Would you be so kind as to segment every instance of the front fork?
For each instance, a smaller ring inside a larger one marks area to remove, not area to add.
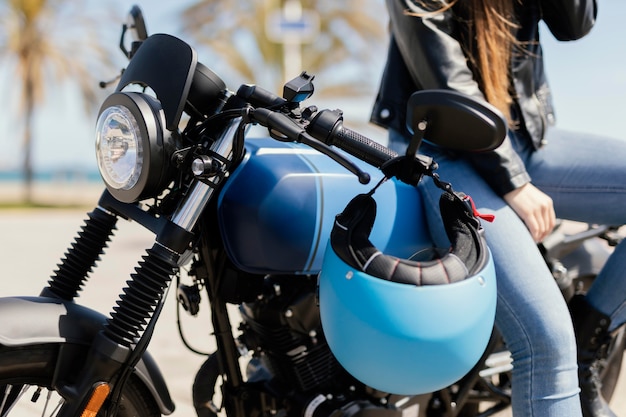
[[[93,342],[88,357],[75,382],[69,384],[56,380],[58,390],[65,399],[65,403],[58,415],[62,417],[97,414],[104,401],[109,400],[110,409],[114,409],[125,381],[146,349],[162,306],[165,292],[178,269],[179,256],[188,249],[194,237],[192,232],[223,178],[228,167],[224,166],[222,174],[200,180],[195,180],[186,196],[170,219],[152,217],[137,206],[118,202],[105,190],[96,209],[90,213],[85,225],[41,295],[71,301],[77,296],[89,273],[103,252],[114,231],[118,216],[131,218],[157,234],[155,243],[137,267],[103,328]],[[213,307],[215,314],[216,335],[226,334],[218,339],[218,347],[234,352],[235,356],[227,354],[232,363],[237,357],[225,303],[219,303]],[[232,148],[237,126],[235,122],[212,144],[211,151],[225,160],[232,156]],[[235,390],[242,379],[238,366],[228,363],[229,383]],[[211,255],[207,253],[202,253],[203,258]]]

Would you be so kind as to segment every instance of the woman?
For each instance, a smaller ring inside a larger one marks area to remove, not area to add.
[[[371,121],[389,129],[390,146],[402,154],[411,136],[405,127],[407,99],[414,91],[426,89],[452,89],[489,102],[501,110],[509,122],[507,138],[497,150],[480,154],[455,154],[424,143],[420,151],[434,157],[439,164],[438,173],[456,189],[471,195],[481,211],[495,213],[495,222],[483,224],[495,260],[498,279],[498,300],[496,324],[512,354],[514,362],[512,404],[514,416],[581,416],[589,417],[614,416],[600,392],[600,381],[595,367],[603,339],[626,320],[625,302],[626,282],[620,275],[626,270],[626,244],[618,246],[587,296],[572,303],[576,331],[571,324],[567,306],[536,246],[554,227],[555,217],[593,223],[626,224],[626,141],[562,132],[549,127],[555,122],[550,92],[544,71],[538,29],[541,19],[558,40],[575,40],[587,34],[595,22],[597,6],[594,0],[386,0],[390,18],[391,36],[387,62]],[[437,202],[440,192],[428,178],[420,186],[431,216],[438,216]],[[428,220],[437,246],[449,246],[438,218]],[[575,344],[575,333],[579,339],[579,352]]]

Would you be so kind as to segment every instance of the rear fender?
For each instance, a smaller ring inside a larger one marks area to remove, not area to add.
[[[85,345],[89,345],[105,323],[106,317],[98,312],[77,304],[47,297],[6,297],[0,299],[0,345],[9,346],[20,346],[49,343],[67,343]],[[144,383],[158,405],[162,414],[170,415],[174,410],[174,405],[163,377],[155,361],[146,351],[142,358],[135,368],[135,374]]]

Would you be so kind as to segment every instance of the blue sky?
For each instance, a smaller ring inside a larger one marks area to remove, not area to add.
[[[626,138],[626,133],[623,128],[626,106],[626,0],[600,0],[597,22],[591,33],[581,40],[570,42],[557,42],[546,29],[542,35],[548,77],[555,97],[558,125],[563,128],[578,130]]]
[[[546,29],[542,34],[548,76],[555,96],[558,127],[626,138],[622,128],[625,115],[626,87],[626,0],[601,0],[599,7],[599,14],[596,26],[589,35],[581,40],[572,42],[557,42]],[[64,92],[52,97],[41,111],[38,124],[34,156],[36,166],[43,168],[61,168],[92,169],[96,167],[93,149],[93,129],[95,118],[86,117],[72,90],[66,87]],[[184,5],[193,1],[167,2],[114,0],[119,6],[121,20],[132,4],[137,3],[143,8],[147,21],[148,29],[151,33],[164,32],[179,36],[179,22],[172,18]],[[0,109],[0,170],[20,166],[20,137],[12,133],[12,119],[10,109]],[[362,123],[368,119],[370,103],[364,101],[357,107],[353,107],[353,103],[340,101],[328,105],[334,108],[343,108],[346,113],[346,123]],[[121,27],[121,22],[110,22],[116,30]],[[115,37],[110,41],[115,43],[119,40]]]

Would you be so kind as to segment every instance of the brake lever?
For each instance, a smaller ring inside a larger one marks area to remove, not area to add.
[[[369,184],[371,177],[367,172],[361,170],[356,164],[334,149],[333,148],[314,138],[305,132],[302,136],[300,142],[307,145],[332,159],[357,176],[358,179],[361,184]]]

